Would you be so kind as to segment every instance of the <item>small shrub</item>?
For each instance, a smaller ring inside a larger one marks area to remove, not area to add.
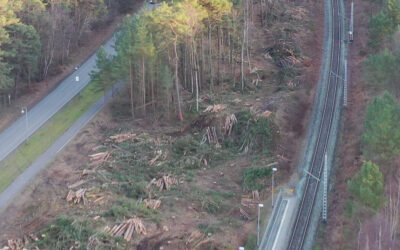
[[[352,216],[354,212],[354,205],[353,201],[349,200],[347,200],[345,204],[345,209],[344,213],[345,217],[349,218],[352,217]]]
[[[214,234],[221,231],[222,230],[218,227],[211,225],[207,223],[199,223],[197,226],[200,231],[201,232],[205,234],[206,235],[210,234]]]
[[[242,178],[242,183],[245,189],[250,190],[259,190],[265,187],[267,184],[266,182],[267,178],[271,177],[272,173],[272,169],[270,168],[265,167],[261,168],[250,168],[245,171]]]
[[[255,235],[251,234],[248,237],[247,244],[246,242],[245,249],[248,250],[256,250],[257,248],[257,240]]]
[[[241,111],[236,114],[237,120],[237,124],[233,128],[233,135],[231,139],[226,140],[227,142],[223,146],[234,146],[237,150],[242,151],[244,150],[255,154],[262,152],[266,154],[271,153],[274,148],[275,130],[275,126],[271,120],[267,118],[263,117],[256,120],[253,116],[249,111]]]

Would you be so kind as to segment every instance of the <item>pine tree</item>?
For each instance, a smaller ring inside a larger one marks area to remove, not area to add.
[[[371,162],[364,162],[361,171],[352,178],[348,183],[348,187],[351,194],[361,203],[375,210],[384,204],[384,193],[383,176],[379,168],[379,166]]]
[[[366,118],[364,130],[362,137],[362,149],[364,156],[370,159],[377,159],[379,160],[392,158],[400,153],[400,132],[399,128],[400,120],[400,114],[399,107],[394,97],[387,92],[385,92],[383,96],[379,98],[375,98],[372,103],[368,107],[366,113]]]

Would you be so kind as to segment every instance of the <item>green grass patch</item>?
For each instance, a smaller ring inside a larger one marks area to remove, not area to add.
[[[75,98],[32,136],[28,140],[28,141],[20,146],[2,162],[0,169],[1,173],[0,178],[0,192],[4,191],[13,181],[57,140],[65,131],[101,97],[104,93],[95,83],[91,83],[82,91],[80,95]]]

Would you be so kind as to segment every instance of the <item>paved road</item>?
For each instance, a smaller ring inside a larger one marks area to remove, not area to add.
[[[81,129],[85,127],[87,123],[97,115],[108,101],[112,98],[112,91],[111,90],[106,93],[106,99],[104,96],[100,97],[98,101],[73,124],[62,136],[57,139],[55,143],[32,164],[17,178],[13,182],[9,187],[0,194],[0,211],[6,208],[7,204],[23,189],[26,183],[27,183],[35,176],[49,163],[54,159],[58,152],[59,152],[78,134]],[[120,83],[114,86],[114,91],[115,91],[124,85]]]
[[[96,54],[94,54],[76,71],[67,78],[54,90],[31,109],[28,113],[27,117],[23,115],[9,127],[0,134],[0,171],[1,169],[1,162],[22,143],[33,134],[46,122],[53,116],[84,88],[87,86],[90,81],[89,73],[94,70],[96,70]],[[114,47],[116,36],[116,34],[104,44],[105,51],[110,55],[115,55],[116,53]],[[79,76],[79,82],[76,81],[76,76]]]

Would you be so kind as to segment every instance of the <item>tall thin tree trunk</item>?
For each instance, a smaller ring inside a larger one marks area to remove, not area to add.
[[[217,67],[217,85],[221,84],[220,83],[220,67],[221,53],[221,49],[220,38],[221,40],[220,33],[220,25],[218,25],[217,30],[217,47],[218,51],[217,54],[218,52]]]
[[[243,33],[242,39],[241,52],[241,90],[243,93],[244,89],[244,56],[245,46],[246,28],[246,15],[243,16],[245,16],[244,20]],[[245,8],[244,11],[245,13]]]
[[[208,37],[209,41],[209,59],[210,77],[210,91],[212,92],[214,88],[214,81],[212,61],[212,47],[211,30],[211,24],[209,19]]]
[[[130,57],[129,61],[130,65],[130,71],[129,69],[130,77],[130,93],[131,101],[130,99],[131,105],[131,113],[133,120],[134,118],[134,91],[133,76],[132,61]]]
[[[178,106],[178,116],[181,122],[183,119],[181,105],[180,94],[179,87],[178,70],[178,61],[177,44],[177,37],[175,37],[174,44],[174,48],[175,60],[174,65],[175,63],[175,82],[177,98]]]
[[[146,116],[146,91],[145,74],[145,59],[143,55],[142,58],[142,90],[143,106],[143,115]]]
[[[198,72],[199,65],[197,63],[197,53],[196,46],[194,41],[193,39],[193,43],[194,53],[193,51],[194,57],[194,63],[195,79],[196,97],[196,110],[198,113],[199,109],[199,95]]]

